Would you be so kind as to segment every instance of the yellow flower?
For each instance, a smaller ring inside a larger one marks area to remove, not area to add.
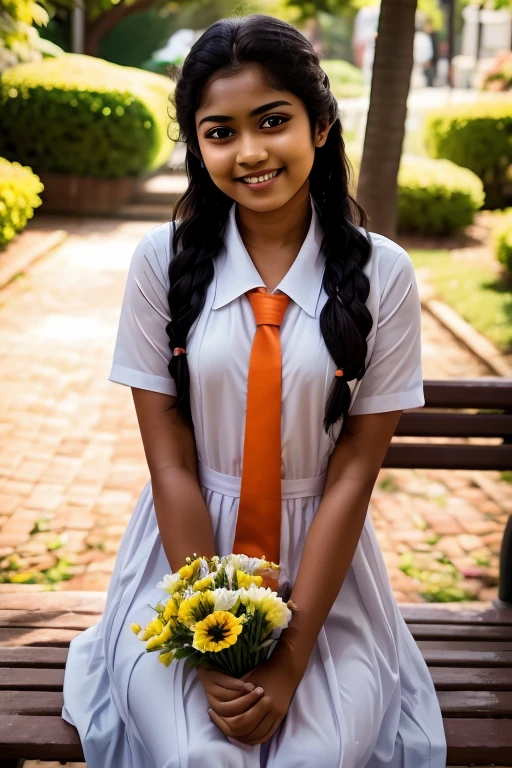
[[[162,630],[160,634],[154,636],[149,639],[146,645],[146,650],[150,650],[169,641],[171,639],[172,631],[174,628],[174,622],[169,621]]]
[[[203,620],[197,623],[194,627],[193,647],[202,652],[218,652],[235,644],[238,636],[243,630],[244,617],[236,617],[228,611],[215,611]]]
[[[209,574],[209,575],[202,579],[196,581],[193,586],[193,591],[203,591],[212,588],[213,584],[213,575]]]
[[[168,667],[174,658],[176,651],[172,650],[159,654],[158,659],[161,663]]]
[[[131,629],[137,636],[141,631],[141,627],[140,625],[136,623],[132,623],[131,625]]]
[[[31,571],[27,571],[25,572],[20,572],[15,574],[10,578],[11,582],[16,583],[23,583],[27,582],[37,576],[37,572]]]
[[[143,640],[148,640],[153,637],[159,635],[162,631],[164,624],[160,618],[156,618],[147,625],[144,631]]]
[[[189,564],[185,565],[178,571],[180,579],[190,581],[200,568],[200,558],[197,558]]]
[[[197,621],[202,619],[211,612],[214,606],[215,599],[211,590],[202,592],[198,592],[189,598],[183,600],[180,604],[178,614],[178,620],[189,628]]]
[[[178,595],[175,595],[169,599],[163,611],[163,618],[166,622],[171,618],[177,618],[178,614],[180,602]]]
[[[237,570],[236,573],[238,581],[238,588],[248,588],[251,584],[255,584],[258,587],[262,585],[263,579],[260,575],[253,575],[247,574],[240,570]]]
[[[265,618],[264,631],[270,631],[276,628],[283,628],[288,626],[288,621],[291,616],[291,612],[285,603],[274,598],[268,598],[263,600],[260,608]]]

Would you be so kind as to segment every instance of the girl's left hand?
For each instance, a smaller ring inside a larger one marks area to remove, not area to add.
[[[251,746],[262,743],[270,739],[288,712],[289,706],[303,673],[299,673],[291,663],[286,647],[279,648],[279,642],[269,660],[260,665],[242,677],[242,681],[252,682],[255,686],[262,687],[264,692],[260,700],[251,707],[247,712],[232,717],[222,716],[222,712],[209,710],[210,718],[226,736]]]

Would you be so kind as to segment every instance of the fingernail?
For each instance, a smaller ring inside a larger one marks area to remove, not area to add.
[[[248,682],[244,684],[246,685],[245,686],[246,690],[251,691],[254,689],[255,685],[249,682]]]
[[[257,687],[255,692],[258,694],[264,693],[263,692],[263,688],[259,687]]]
[[[213,710],[211,707],[207,709],[208,713],[211,713]]]

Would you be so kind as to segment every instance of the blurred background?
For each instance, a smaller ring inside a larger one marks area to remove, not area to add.
[[[437,379],[512,375],[512,9],[509,1],[467,2],[463,0],[382,0],[382,5],[360,0],[260,0],[235,4],[229,0],[4,0],[0,1],[0,527],[0,590],[106,590],[121,536],[148,474],[129,389],[112,386],[107,380],[128,266],[134,247],[147,230],[169,219],[173,204],[186,187],[183,150],[172,122],[170,64],[180,64],[201,33],[220,17],[258,12],[276,16],[296,25],[314,44],[339,104],[348,154],[354,169],[354,192],[370,216],[370,229],[396,239],[412,255],[421,295],[424,378]],[[371,508],[397,600],[406,602],[486,600],[496,597],[500,543],[512,506],[512,471],[383,470],[375,487]]]

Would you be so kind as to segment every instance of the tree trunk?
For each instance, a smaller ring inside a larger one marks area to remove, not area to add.
[[[101,42],[111,29],[125,18],[133,14],[147,10],[158,4],[158,0],[137,0],[133,3],[129,5],[122,1],[118,4],[113,6],[112,9],[103,13],[95,20],[87,23],[85,33],[84,52],[88,55],[95,56],[99,56]]]
[[[357,193],[357,200],[368,213],[370,229],[393,239],[396,235],[397,209],[397,178],[405,129],[406,105],[413,65],[413,47],[415,27],[415,15],[417,0],[382,0],[374,62],[369,107]]]

